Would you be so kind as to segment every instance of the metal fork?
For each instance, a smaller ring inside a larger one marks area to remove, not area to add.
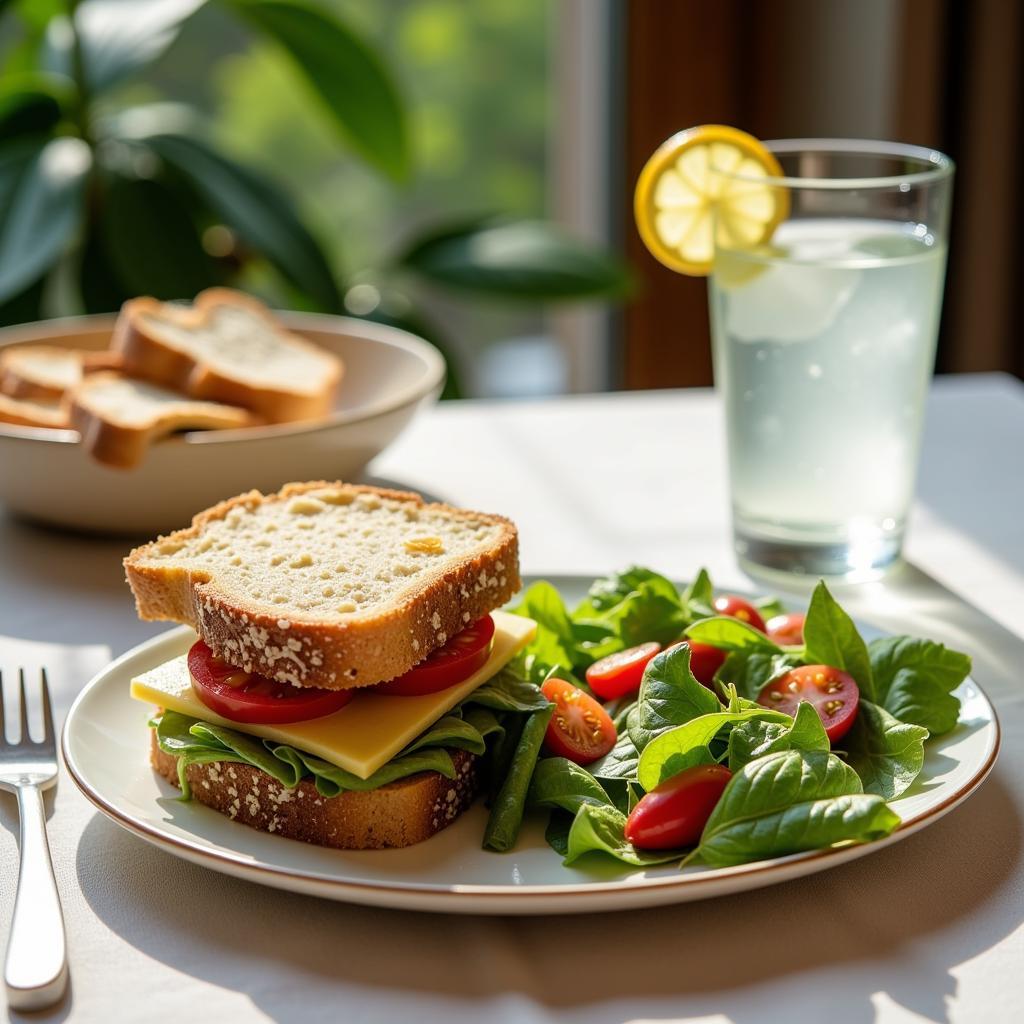
[[[18,1010],[42,1009],[58,1001],[64,993],[68,976],[64,924],[47,841],[42,791],[56,784],[57,772],[55,733],[45,668],[41,680],[43,719],[42,740],[33,741],[29,733],[24,671],[19,669],[20,731],[17,743],[9,742],[5,731],[3,707],[3,679],[0,673],[0,787],[17,795],[20,814],[20,866],[17,892],[4,970],[4,976],[9,1005]]]

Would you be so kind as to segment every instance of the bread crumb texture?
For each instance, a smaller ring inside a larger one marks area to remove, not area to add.
[[[192,526],[133,551],[124,562],[141,617],[192,623],[217,655],[248,671],[259,671],[289,683],[343,688],[376,683],[403,673],[467,624],[506,602],[519,587],[516,527],[503,518],[424,502],[417,495],[337,483],[291,484],[273,496],[251,492],[198,515]]]

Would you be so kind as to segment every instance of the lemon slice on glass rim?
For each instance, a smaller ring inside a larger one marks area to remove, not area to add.
[[[756,249],[769,241],[776,227],[789,213],[788,190],[767,180],[783,176],[783,171],[774,155],[756,138],[738,129],[721,125],[702,125],[675,134],[659,147],[645,165],[639,176],[634,197],[635,220],[641,237],[652,255],[671,270],[693,276],[705,276],[712,271],[716,242],[732,249]]]

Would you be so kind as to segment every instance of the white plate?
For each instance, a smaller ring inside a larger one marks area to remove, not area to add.
[[[538,914],[607,911],[696,900],[777,883],[833,867],[896,842],[937,820],[967,798],[990,773],[999,748],[999,728],[992,705],[971,679],[956,691],[962,702],[961,722],[953,732],[928,743],[924,772],[914,787],[892,805],[904,822],[890,837],[873,843],[795,855],[724,869],[662,867],[632,872],[595,860],[586,869],[565,867],[543,839],[543,817],[528,820],[514,852],[494,854],[479,848],[487,813],[478,804],[437,837],[403,850],[338,852],[255,831],[197,803],[180,803],[176,790],[154,774],[148,763],[147,709],[128,696],[129,678],[184,652],[195,638],[189,628],[177,628],[131,650],[94,678],[77,699],[68,716],[62,738],[63,754],[72,778],[91,801],[115,822],[154,845],[203,866],[275,887],[349,902],[428,911],[485,914]],[[589,579],[551,579],[570,601],[583,594]]]

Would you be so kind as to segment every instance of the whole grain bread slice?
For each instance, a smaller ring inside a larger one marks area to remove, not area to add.
[[[260,421],[247,410],[219,403],[193,400],[174,392],[112,372],[87,375],[68,395],[67,408],[70,422],[81,434],[84,447],[98,461],[117,468],[131,468],[140,463],[151,443],[178,430],[239,428],[255,425]]]
[[[85,373],[103,369],[118,369],[121,360],[115,353],[108,351],[98,352],[35,344],[11,346],[0,352],[0,391],[14,398],[59,402],[66,392],[77,386]]]
[[[426,502],[416,494],[334,482],[290,483],[270,496],[253,490],[196,515],[191,526],[133,550],[123,563],[142,620],[172,620],[191,625],[217,656],[233,665],[295,685],[342,689],[375,684],[401,675],[472,622],[504,604],[520,588],[517,530],[506,518]]]
[[[435,771],[419,773],[370,791],[348,791],[331,798],[321,796],[311,780],[303,780],[293,789],[288,789],[267,773],[248,764],[225,762],[187,765],[185,774],[195,800],[255,829],[318,845],[340,849],[378,849],[408,846],[425,840],[448,826],[470,805],[479,787],[479,759],[469,751],[451,750],[455,779],[449,779]],[[179,785],[177,758],[158,748],[155,730],[151,730],[151,762],[157,773],[174,785]]]
[[[337,356],[282,327],[263,303],[245,294],[228,289],[214,288],[200,293],[192,306],[165,303],[143,296],[124,303],[113,333],[112,348],[122,356],[126,372],[195,397],[249,408],[271,423],[318,418],[328,415],[344,367]]]

